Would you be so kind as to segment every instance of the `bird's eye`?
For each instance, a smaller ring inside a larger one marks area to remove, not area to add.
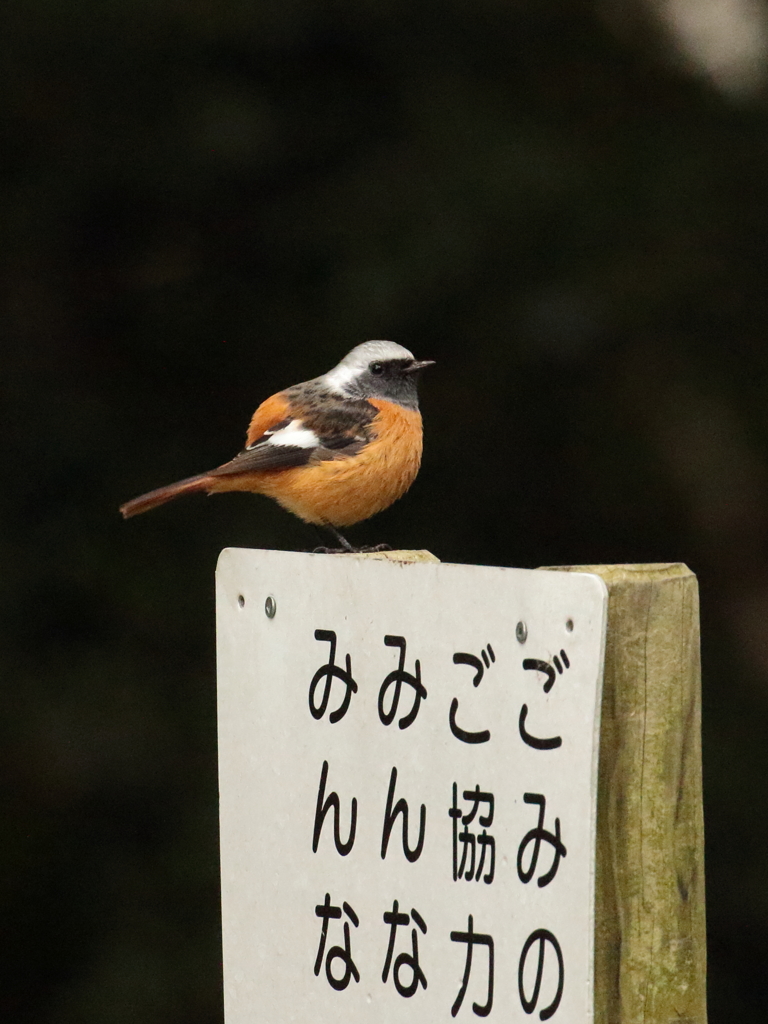
[[[384,371],[384,365],[380,362],[374,362],[370,364],[369,369],[372,374],[377,376],[381,375]]]

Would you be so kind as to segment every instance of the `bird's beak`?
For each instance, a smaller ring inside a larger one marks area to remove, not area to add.
[[[405,368],[405,372],[409,374],[418,372],[431,365],[435,365],[435,361],[431,360],[424,360],[422,361],[413,361],[409,366]]]

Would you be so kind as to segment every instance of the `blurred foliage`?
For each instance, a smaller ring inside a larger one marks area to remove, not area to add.
[[[352,534],[360,541],[429,548],[444,560],[521,566],[683,560],[699,574],[703,606],[707,859],[711,1022],[761,1018],[768,1007],[768,820],[763,812],[768,774],[768,344],[768,109],[762,91],[720,92],[639,6],[570,0],[481,0],[410,4],[389,0],[160,0],[7,0],[0,17],[3,321],[0,382],[3,478],[0,500],[3,831],[0,840],[4,933],[0,1017],[46,1024],[210,1024],[221,1019],[213,600],[214,560],[223,546],[311,548],[312,533],[266,501],[239,495],[183,502],[126,525],[115,508],[136,493],[217,464],[236,452],[253,406],[272,391],[322,372],[362,339],[389,336],[439,363],[424,381],[426,463],[408,499]]]

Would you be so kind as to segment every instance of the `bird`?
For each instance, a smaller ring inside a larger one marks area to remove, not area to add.
[[[422,454],[422,421],[418,403],[417,384],[421,371],[434,364],[434,360],[417,360],[409,350],[392,341],[370,340],[356,346],[329,372],[274,394],[258,406],[249,423],[244,448],[233,459],[216,468],[143,494],[119,506],[125,520],[186,494],[243,491],[266,495],[308,524],[330,531],[341,549],[319,548],[315,550],[354,552],[370,549],[355,548],[339,530],[364,520],[389,507],[409,489],[419,470]]]

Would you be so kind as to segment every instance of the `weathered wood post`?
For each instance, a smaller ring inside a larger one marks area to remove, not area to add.
[[[605,581],[609,591],[608,622],[603,690],[598,783],[595,963],[595,1024],[706,1024],[706,951],[701,746],[701,685],[698,587],[695,575],[682,563],[568,567],[568,571],[595,573]]]

